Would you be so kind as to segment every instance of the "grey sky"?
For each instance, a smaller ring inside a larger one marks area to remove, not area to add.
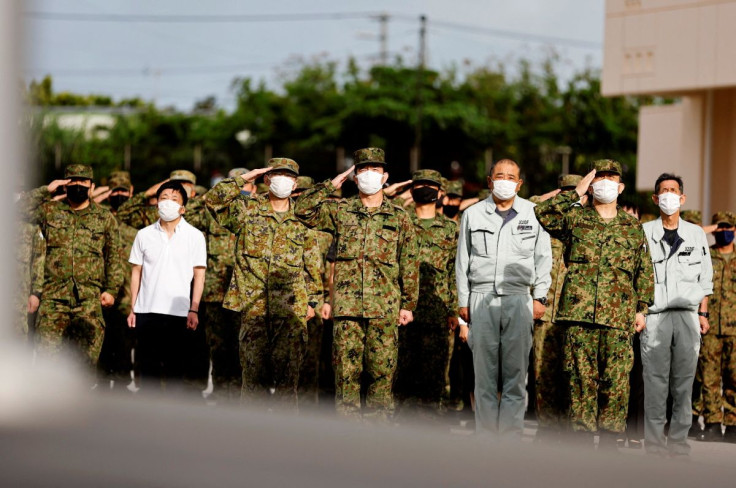
[[[236,76],[249,76],[275,85],[281,75],[295,67],[294,59],[311,59],[316,56],[342,61],[353,55],[364,68],[377,61],[379,22],[367,19],[241,23],[195,23],[97,22],[54,20],[24,16],[23,23],[26,29],[26,79],[39,78],[47,73],[53,74],[55,90],[112,95],[116,99],[135,96],[188,110],[196,100],[214,94],[222,106],[230,107],[234,98],[229,85]],[[468,60],[474,65],[528,58],[534,61],[541,61],[551,48],[543,43],[492,36],[434,25],[432,21],[445,21],[529,34],[580,40],[600,45],[603,38],[604,0],[356,0],[352,1],[322,0],[241,1],[227,0],[32,0],[24,3],[26,11],[91,14],[182,15],[290,14],[298,13],[379,12],[403,16],[389,20],[388,50],[392,54],[402,54],[406,62],[414,63],[417,55],[419,14],[428,16],[428,61],[430,67],[439,69]],[[600,67],[602,48],[580,48],[557,44],[554,49],[562,56],[561,68],[564,74],[587,65]]]

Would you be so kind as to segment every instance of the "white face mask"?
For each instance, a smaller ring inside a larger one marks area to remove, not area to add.
[[[158,201],[158,209],[159,217],[164,221],[168,222],[174,220],[180,216],[180,210],[181,206],[177,203],[170,199]]]
[[[680,196],[674,193],[670,192],[666,192],[659,195],[658,198],[658,203],[659,207],[667,216],[672,215],[677,212],[681,205],[680,202]]]
[[[269,189],[272,194],[276,197],[280,199],[284,199],[289,197],[293,190],[294,184],[294,180],[290,177],[279,175],[270,177],[270,184]]]
[[[516,196],[516,188],[518,183],[514,181],[508,180],[493,180],[493,187],[492,192],[495,197],[502,201],[508,200]]]
[[[367,195],[372,195],[381,190],[383,183],[383,174],[373,170],[368,170],[356,175],[357,185],[360,192]]]
[[[594,199],[600,203],[607,204],[614,202],[617,198],[619,193],[619,183],[608,179],[604,179],[592,184]]]

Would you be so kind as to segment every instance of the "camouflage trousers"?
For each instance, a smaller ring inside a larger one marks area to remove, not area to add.
[[[298,391],[300,407],[308,405],[315,405],[318,403],[320,358],[321,354],[323,330],[323,322],[321,317],[316,316],[307,322],[308,333],[308,337],[305,351],[300,370]]]
[[[702,382],[702,398],[697,406],[694,402],[694,414],[702,413],[706,423],[721,423],[728,426],[736,426],[736,336],[721,336],[706,334],[703,338],[698,368]]]
[[[50,357],[54,357],[64,350],[76,356],[81,357],[82,362],[94,367],[97,363],[101,351],[105,330],[101,305],[99,299],[90,299],[77,301],[69,300],[43,299],[40,304],[39,311],[40,318],[37,327],[35,336],[36,342],[36,349],[39,355]]]
[[[534,378],[536,395],[535,401],[537,418],[539,427],[554,430],[563,430],[567,428],[568,390],[565,386],[565,376],[563,370],[563,350],[565,327],[551,322],[538,320],[535,324],[533,335]]]
[[[333,365],[335,373],[336,409],[339,415],[357,419],[369,419],[386,420],[393,414],[394,404],[392,391],[398,356],[398,314],[388,313],[386,317],[366,319],[362,318],[342,317],[334,319]],[[365,401],[365,409],[361,409],[361,387],[363,378],[367,385]]]
[[[415,404],[439,410],[443,402],[449,398],[449,369],[454,333],[448,329],[446,314],[432,315],[418,311],[415,316],[419,319],[399,329],[399,349],[395,388],[396,398],[406,405]]]
[[[204,324],[212,369],[211,373],[213,386],[212,399],[225,402],[239,399],[242,382],[242,372],[239,357],[239,345],[240,313],[223,308],[221,303],[208,302],[204,303],[204,313],[202,317]]]
[[[296,316],[284,317],[267,317],[244,311],[241,316],[241,326],[239,336],[240,363],[242,368],[241,404],[295,411],[299,408],[297,393],[300,367],[306,342],[306,323],[304,319]]]
[[[602,431],[621,433],[625,431],[629,393],[629,375],[633,365],[632,332],[603,326],[595,326],[587,324],[569,323],[565,331],[564,356],[564,369],[568,379],[570,397],[569,420],[573,431],[587,432]]]

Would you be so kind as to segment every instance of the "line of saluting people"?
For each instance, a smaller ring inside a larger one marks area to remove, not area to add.
[[[436,170],[418,170],[409,181],[387,186],[388,168],[382,149],[368,148],[354,152],[354,166],[329,181],[314,185],[290,158],[273,158],[265,169],[236,169],[209,191],[198,187],[191,171],[175,170],[167,180],[135,195],[127,172],[111,174],[107,187],[95,188],[90,166],[69,164],[62,179],[17,197],[22,223],[19,252],[18,330],[25,335],[31,312],[36,353],[52,359],[65,349],[99,371],[112,386],[127,387],[133,370],[139,393],[170,391],[202,393],[211,367],[214,399],[291,411],[318,402],[319,378],[329,371],[323,357],[323,336],[330,342],[335,406],[340,415],[361,420],[408,421],[418,413],[434,417],[453,407],[470,377],[465,404],[474,410],[476,432],[519,438],[523,429],[527,380],[534,383],[538,441],[557,443],[565,432],[582,444],[615,449],[626,431],[628,413],[630,446],[640,441],[630,418],[636,415],[636,356],[643,380],[645,447],[652,455],[688,455],[687,437],[736,442],[736,262],[732,261],[735,215],[720,211],[706,229],[679,217],[685,197],[682,178],[665,173],[656,180],[653,198],[661,218],[642,224],[616,203],[623,190],[621,164],[612,160],[596,160],[587,176],[561,175],[558,190],[527,200],[517,195],[523,183],[518,164],[506,158],[493,164],[487,179],[489,194],[462,201],[462,183],[446,181]],[[359,195],[343,200],[339,192],[352,173]],[[262,177],[268,191],[256,192],[257,178]],[[716,238],[710,250],[706,231]]]

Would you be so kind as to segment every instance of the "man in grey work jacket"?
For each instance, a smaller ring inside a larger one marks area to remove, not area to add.
[[[519,166],[513,161],[505,159],[497,162],[492,166],[488,179],[491,196],[467,209],[462,217],[456,261],[456,274],[460,316],[470,325],[461,325],[460,337],[467,340],[472,351],[475,374],[476,431],[521,435],[525,408],[525,375],[527,371],[532,338],[533,321],[545,313],[547,293],[551,283],[550,275],[552,260],[549,235],[542,229],[534,214],[534,204],[516,195],[522,185]],[[499,383],[502,387],[500,402],[498,396]]]
[[[641,336],[641,351],[643,367],[645,401],[645,445],[648,453],[659,455],[688,455],[690,448],[687,442],[687,434],[692,422],[691,397],[700,344],[700,334],[705,334],[709,328],[707,311],[708,297],[713,291],[712,277],[713,273],[707,240],[703,228],[680,219],[680,207],[685,201],[682,178],[665,172],[656,180],[653,201],[660,207],[660,218],[642,225],[649,245],[655,273],[655,304],[649,307],[645,328]],[[667,440],[664,431],[668,391],[673,395],[672,416]]]

